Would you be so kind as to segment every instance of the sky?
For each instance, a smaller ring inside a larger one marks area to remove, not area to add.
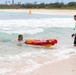
[[[35,3],[33,2],[42,3],[51,3],[60,2],[67,3],[72,2],[76,2],[76,0],[14,0],[14,3],[18,3],[19,2],[24,3],[24,4],[29,2],[30,3]],[[10,1],[12,4],[12,0],[5,0],[0,0],[0,4],[5,4],[6,1],[9,2]]]

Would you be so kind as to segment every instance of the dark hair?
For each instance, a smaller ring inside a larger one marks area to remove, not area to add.
[[[21,35],[18,35],[19,38],[24,35],[19,34]]]
[[[76,15],[73,16],[76,17]]]

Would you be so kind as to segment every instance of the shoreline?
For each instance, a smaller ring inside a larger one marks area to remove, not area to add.
[[[72,55],[67,59],[64,59],[60,61],[55,62],[47,64],[48,65],[41,66],[41,67],[34,70],[32,71],[27,72],[29,73],[23,72],[21,72],[19,67],[18,69],[17,67],[16,71],[15,69],[13,73],[9,73],[9,74],[7,73],[3,75],[12,75],[10,74],[14,75],[76,75],[76,54]]]
[[[34,13],[36,12],[41,13],[53,13],[56,14],[54,13],[58,14],[62,14],[71,15],[75,15],[76,14],[76,10],[66,10],[62,9],[64,10],[57,9],[0,9],[0,11],[15,12],[27,12],[27,13],[31,10],[33,14]]]
[[[43,66],[42,67],[38,69],[33,72],[26,74],[29,75],[65,75],[63,74],[68,75],[76,75],[76,65],[75,67],[76,63],[76,55],[72,55],[74,56],[70,56],[68,59],[64,59],[60,61],[56,62]]]

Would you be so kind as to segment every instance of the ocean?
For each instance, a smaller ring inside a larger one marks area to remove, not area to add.
[[[14,12],[0,11],[0,75],[16,75],[16,73],[23,74],[27,73],[32,72],[38,68],[39,68],[47,64],[59,61],[63,59],[67,59],[68,58],[72,55],[76,54],[76,49],[73,45],[74,38],[71,37],[71,34],[76,32],[73,30],[75,22],[74,23],[73,15],[60,14],[52,13],[35,13],[29,14],[26,12]],[[58,40],[58,43],[53,46],[49,48],[35,46],[23,44],[20,47],[17,42],[12,42],[15,40],[16,40],[19,34],[22,34],[24,38],[24,41],[28,39],[48,39],[53,38]]]

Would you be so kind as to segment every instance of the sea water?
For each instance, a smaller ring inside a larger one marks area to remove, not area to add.
[[[11,75],[22,74],[20,75],[31,72],[38,68],[39,68],[44,65],[51,63],[56,62],[60,60],[65,59],[72,55],[76,54],[76,49],[73,45],[74,38],[71,37],[71,34],[76,32],[73,31],[74,25],[73,15],[58,14],[50,13],[47,14],[43,13],[35,13],[29,14],[25,12],[8,12],[0,11],[0,75]],[[58,40],[58,43],[55,45],[49,48],[35,46],[23,44],[19,46],[17,42],[14,42],[17,38],[19,34],[22,34],[24,39],[24,41],[28,39],[48,39],[53,38]]]

